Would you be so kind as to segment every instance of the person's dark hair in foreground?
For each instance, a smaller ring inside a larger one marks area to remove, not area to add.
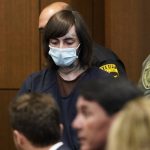
[[[32,93],[28,94],[25,94],[21,96],[20,96],[13,101],[11,102],[9,110],[10,114],[10,120],[13,131],[14,141],[17,148],[23,150],[38,149],[38,148],[46,150],[58,143],[60,139],[60,127],[59,110],[56,103],[53,98],[50,94],[45,94]]]
[[[78,136],[80,143],[80,149],[83,150],[104,150],[105,148],[108,131],[112,122],[117,115],[118,112],[123,108],[125,104],[133,99],[142,95],[144,94],[135,86],[129,81],[127,79],[123,79],[119,78],[121,79],[93,80],[87,81],[80,85],[80,91],[77,103],[77,115],[73,122],[72,126],[77,130]]]
[[[95,101],[104,108],[106,112],[110,115],[112,115],[121,110],[122,108],[125,104],[126,103],[131,100],[135,97],[139,96],[143,94],[132,82],[126,79],[122,78],[118,79],[116,79],[110,80],[112,79],[102,80],[94,80],[88,81],[81,85],[80,86],[80,95],[87,99],[85,100],[91,101]]]

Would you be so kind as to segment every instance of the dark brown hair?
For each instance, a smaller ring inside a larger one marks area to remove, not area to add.
[[[19,97],[13,101],[11,102],[9,111],[10,113],[10,120],[13,130],[17,130],[21,133],[35,146],[42,147],[51,145],[59,141],[60,135],[59,110],[52,96],[48,94],[43,94],[32,93],[28,94],[25,94]]]
[[[56,69],[57,68],[52,59],[49,55],[48,53],[49,51],[49,40],[52,38],[56,38],[64,36],[74,24],[75,28],[75,30],[80,43],[80,45],[79,62],[82,67],[86,66],[90,67],[91,66],[92,50],[92,42],[90,34],[85,22],[84,21],[79,13],[75,11],[66,10],[62,10],[53,15],[48,22],[44,30],[43,42],[44,46],[44,54],[49,63],[49,64],[51,67]]]
[[[114,78],[116,79],[91,80],[84,82],[81,84],[80,85],[80,95],[84,97],[87,101],[94,101],[104,108],[104,109],[108,114],[109,115],[113,115],[122,109],[125,104],[135,98],[138,97],[142,96],[143,94],[132,82],[124,78]]]

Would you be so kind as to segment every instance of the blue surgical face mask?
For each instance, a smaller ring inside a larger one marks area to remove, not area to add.
[[[77,53],[77,51],[76,51],[80,45],[80,44],[75,48],[59,48],[53,47],[49,45],[49,49],[50,48],[48,53],[52,58],[56,65],[59,66],[65,67],[69,66],[73,63],[74,63],[77,58],[78,58]]]

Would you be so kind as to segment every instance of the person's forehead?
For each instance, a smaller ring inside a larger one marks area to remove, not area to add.
[[[75,29],[75,26],[72,26],[69,30],[64,36],[60,37],[57,38],[59,39],[62,40],[60,39],[73,38],[78,39]]]
[[[75,36],[77,36],[76,33],[74,24],[68,31],[68,34],[67,32],[66,36],[70,35]]]
[[[108,115],[103,107],[95,101],[89,101],[84,98],[85,97],[80,96],[78,99],[77,104],[77,109],[78,113],[82,113],[81,114],[85,111],[91,112],[93,114],[93,118],[95,116],[99,118],[98,120],[100,121],[105,120],[109,120],[111,117]]]

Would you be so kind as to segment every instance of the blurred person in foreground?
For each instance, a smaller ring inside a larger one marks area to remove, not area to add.
[[[107,150],[150,150],[150,96],[146,96],[134,100],[128,103],[122,110],[114,121],[111,128],[109,133],[107,146]]]
[[[77,107],[77,115],[73,122],[72,126],[77,130],[77,134],[80,142],[80,149],[83,150],[104,150],[106,145],[107,137],[110,126],[120,110],[121,110],[126,103],[130,101],[134,98],[135,98],[140,96],[144,94],[134,85],[129,81],[125,79],[118,79],[114,80],[110,79],[111,80],[94,80],[88,81],[84,83],[80,86],[80,90],[78,99],[76,107]]]
[[[10,120],[13,132],[13,136],[16,148],[19,150],[69,150],[60,140],[61,133],[60,122],[59,114],[59,110],[56,103],[51,95],[43,94],[31,93],[29,94],[25,94],[17,98],[15,101],[11,102],[9,110],[10,114]]]

